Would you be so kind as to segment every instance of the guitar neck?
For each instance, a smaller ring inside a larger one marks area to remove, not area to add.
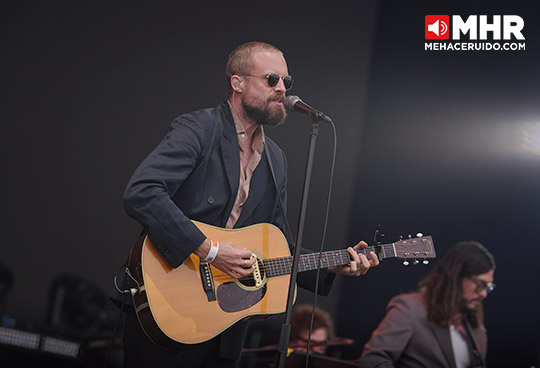
[[[265,270],[268,277],[278,276],[291,273],[293,256],[268,259],[264,261]],[[321,253],[320,267],[325,268],[349,264],[352,258],[346,249],[329,251]],[[376,252],[380,260],[387,258],[397,257],[393,243],[388,245],[375,246],[368,246],[367,248],[355,249],[357,253],[367,255],[372,251]],[[298,272],[302,272],[314,270],[319,267],[319,253],[301,254],[298,264]]]

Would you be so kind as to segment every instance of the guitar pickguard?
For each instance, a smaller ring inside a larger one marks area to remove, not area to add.
[[[254,290],[247,290],[240,287],[234,282],[227,282],[220,285],[217,290],[217,297],[220,308],[225,312],[231,313],[241,311],[247,309],[256,304],[265,296],[267,288],[266,284],[261,288]]]

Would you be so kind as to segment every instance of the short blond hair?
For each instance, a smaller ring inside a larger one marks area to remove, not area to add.
[[[278,48],[268,43],[257,41],[252,41],[243,44],[234,49],[230,54],[226,65],[225,72],[227,83],[227,98],[232,97],[233,90],[230,82],[232,75],[249,75],[254,66],[252,57],[254,53],[261,51],[276,52],[283,54]]]

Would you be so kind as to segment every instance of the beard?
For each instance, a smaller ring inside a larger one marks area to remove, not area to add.
[[[475,299],[465,300],[463,299],[461,303],[461,311],[464,313],[471,313],[475,312],[479,309],[482,304],[482,299]],[[472,306],[470,305],[473,304]]]
[[[266,126],[277,126],[283,124],[287,115],[284,105],[278,106],[271,106],[271,102],[278,100],[283,100],[284,96],[280,95],[273,95],[266,100],[264,104],[262,103],[252,105],[248,105],[245,101],[242,101],[242,107],[247,117],[251,119],[259,125]],[[263,105],[262,107],[259,105]]]

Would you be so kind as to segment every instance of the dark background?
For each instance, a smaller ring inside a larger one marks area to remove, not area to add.
[[[432,235],[439,258],[455,241],[479,240],[495,255],[497,290],[485,302],[489,340],[488,366],[525,368],[538,363],[540,342],[538,330],[540,231],[540,34],[537,1],[488,1],[451,3],[379,1],[333,1],[322,5],[240,2],[230,4],[126,1],[100,2],[20,1],[0,5],[0,74],[2,117],[1,151],[2,183],[1,192],[3,234],[0,262],[12,272],[14,282],[3,303],[3,324],[26,330],[50,327],[50,313],[55,294],[49,290],[61,274],[86,282],[81,299],[101,298],[113,288],[112,279],[139,233],[139,225],[123,213],[122,192],[134,169],[162,138],[172,120],[181,113],[216,105],[225,99],[224,67],[229,52],[239,44],[256,39],[276,44],[284,53],[296,84],[291,92],[332,117],[337,127],[337,161],[325,249],[340,249],[363,239],[371,241],[376,225],[381,225],[387,241],[419,232]],[[317,301],[333,315],[339,336],[350,337],[363,344],[384,315],[386,302],[397,293],[413,290],[432,265],[405,268],[398,260],[388,260],[361,278],[339,277],[330,296]],[[520,15],[524,20],[525,51],[424,51],[424,17],[431,14],[486,15]],[[298,217],[310,122],[308,117],[292,113],[286,125],[266,132],[282,146],[289,159],[289,215],[294,230]],[[320,128],[303,245],[318,250],[322,233],[332,148],[332,132],[327,125]],[[88,334],[97,332],[96,321],[78,321]],[[313,295],[300,291],[299,302],[312,302]],[[116,316],[111,312],[99,322],[108,327]]]

